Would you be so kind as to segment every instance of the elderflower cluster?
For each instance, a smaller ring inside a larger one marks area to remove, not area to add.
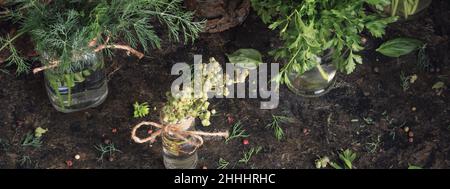
[[[214,110],[209,110],[208,94],[211,94],[221,96],[229,96],[229,91],[227,87],[236,83],[240,83],[244,82],[249,73],[248,70],[244,70],[233,79],[227,75],[223,76],[221,65],[213,57],[208,64],[201,64],[197,65],[201,73],[198,78],[195,78],[191,86],[184,86],[182,90],[177,94],[167,93],[168,101],[162,110],[162,122],[170,124],[176,124],[189,117],[200,118],[203,126],[210,126],[210,117],[217,112]]]

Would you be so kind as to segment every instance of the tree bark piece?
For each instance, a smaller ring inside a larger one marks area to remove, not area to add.
[[[231,28],[239,25],[243,23],[249,14],[251,5],[250,0],[185,0],[185,4],[188,9],[196,12],[196,17],[203,19],[207,19],[206,27],[204,32],[211,33],[215,33],[222,32]]]

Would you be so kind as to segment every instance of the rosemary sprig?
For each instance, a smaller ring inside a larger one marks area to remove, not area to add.
[[[237,138],[245,138],[250,136],[244,132],[246,132],[246,130],[242,128],[242,126],[241,121],[238,121],[232,126],[229,137],[225,140],[226,145],[229,141],[230,141]]]

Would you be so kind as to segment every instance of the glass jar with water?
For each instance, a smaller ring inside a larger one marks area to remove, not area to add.
[[[104,61],[101,54],[93,52],[82,52],[84,53],[75,54],[71,60],[70,69],[58,68],[45,70],[45,85],[51,103],[55,109],[61,112],[68,113],[95,107],[101,104],[106,98],[108,93],[108,89],[104,66]],[[50,55],[44,55],[42,61],[48,61],[52,60]]]
[[[391,2],[390,6],[385,7],[384,10],[384,14],[388,15],[389,16],[398,16],[402,22],[403,21],[404,21],[413,19],[431,5],[432,1],[433,0],[391,0]]]
[[[164,164],[167,169],[192,169],[196,168],[198,160],[197,149],[198,146],[196,146],[188,141],[196,140],[189,136],[183,136],[188,140],[182,140],[177,134],[169,132],[162,132],[163,156]],[[175,125],[182,131],[191,131],[195,130],[195,118],[188,118],[179,122],[180,123]]]
[[[318,97],[323,95],[329,92],[333,88],[336,78],[337,69],[332,60],[333,50],[327,50],[323,56],[317,58],[318,60],[318,65],[310,70],[307,71],[302,74],[297,73],[293,70],[288,73],[290,84],[287,85],[289,89],[295,93],[300,96],[307,97]]]

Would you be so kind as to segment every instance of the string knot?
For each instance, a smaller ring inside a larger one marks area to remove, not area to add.
[[[141,122],[135,126],[132,130],[131,134],[131,138],[137,143],[144,143],[149,142],[154,143],[157,137],[163,134],[169,134],[173,136],[177,139],[183,140],[183,141],[192,145],[195,147],[194,152],[198,148],[203,145],[204,141],[202,137],[204,136],[217,137],[221,137],[228,138],[229,134],[228,132],[218,132],[214,133],[199,131],[188,131],[184,129],[181,124],[171,124],[163,125],[158,123],[152,122]],[[153,126],[159,129],[155,132],[154,132],[149,136],[143,139],[137,136],[136,135],[137,130],[143,126]]]

